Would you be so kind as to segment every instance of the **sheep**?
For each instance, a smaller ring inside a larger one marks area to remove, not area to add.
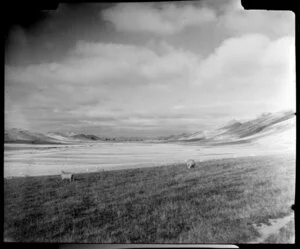
[[[61,178],[62,180],[66,179],[70,181],[70,182],[74,180],[74,177],[72,173],[61,171]]]
[[[196,164],[194,160],[190,159],[187,161],[187,167],[188,169],[193,168],[194,168]]]

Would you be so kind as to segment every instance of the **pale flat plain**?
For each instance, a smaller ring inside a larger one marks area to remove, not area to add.
[[[61,170],[77,173],[130,168],[139,168],[157,166],[178,163],[182,163],[191,158],[199,162],[211,159],[230,158],[235,157],[269,155],[281,153],[295,153],[295,144],[293,136],[285,136],[285,140],[263,139],[259,142],[243,144],[204,146],[197,144],[150,143],[135,142],[111,143],[100,142],[56,145],[37,145],[15,144],[5,144],[4,159],[4,177],[21,176],[55,175],[60,174]]]

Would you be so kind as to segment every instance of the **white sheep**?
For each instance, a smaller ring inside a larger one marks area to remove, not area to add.
[[[61,171],[61,179],[64,180],[65,179],[70,181],[70,182],[74,180],[74,177],[72,173]]]
[[[194,160],[190,159],[187,161],[187,167],[188,169],[193,168],[194,168],[196,164]]]

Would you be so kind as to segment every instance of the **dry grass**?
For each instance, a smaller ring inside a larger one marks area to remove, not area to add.
[[[270,236],[263,242],[266,243],[271,243],[275,244],[279,243],[283,243],[288,244],[286,243],[293,244],[295,243],[295,224],[294,220],[292,220],[278,231],[277,233]]]
[[[32,177],[4,180],[4,237],[17,241],[36,242],[82,242],[105,243],[246,243],[253,240],[259,235],[251,224],[268,223],[268,219],[282,217],[291,212],[290,205],[294,203],[295,183],[295,156],[280,156],[250,157],[235,159],[224,159],[214,160],[198,163],[194,169],[187,170],[185,165],[176,165],[152,168],[134,169],[76,175],[74,182],[69,183],[60,181],[59,176]]]

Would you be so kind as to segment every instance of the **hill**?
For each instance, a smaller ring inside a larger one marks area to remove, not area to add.
[[[45,144],[43,143],[52,144],[59,143],[59,141],[53,138],[43,134],[39,133],[32,132],[25,130],[18,129],[16,128],[11,128],[13,129],[6,130],[4,134],[4,141],[7,143],[22,143],[41,144]]]
[[[42,144],[62,144],[75,142],[86,141],[93,141],[100,140],[100,138],[94,135],[79,134],[73,133],[75,132],[66,133],[52,132],[44,134],[29,131],[15,128],[13,128],[5,131],[4,138],[5,143],[19,143]]]
[[[101,140],[102,139],[94,135],[86,134],[81,133],[79,134],[72,132],[66,132],[64,133],[60,132],[56,132],[54,133],[47,133],[47,135],[53,138],[60,140],[70,141],[75,140],[93,140],[93,141],[97,140]]]
[[[204,144],[241,143],[245,143],[254,141],[258,140],[263,137],[270,136],[280,136],[281,133],[295,128],[295,114],[291,111],[286,111],[284,112],[260,114],[257,118],[245,121],[241,121],[233,120],[217,129],[181,135],[175,135],[159,139],[160,141],[173,142],[178,142],[182,141],[187,142],[199,142]]]
[[[233,120],[215,130],[200,131],[192,133],[184,133],[161,137],[152,141],[157,142],[197,142],[203,144],[220,144],[241,143],[245,143],[258,140],[259,139],[266,136],[280,136],[280,133],[285,132],[288,130],[295,128],[295,117],[294,113],[290,111],[284,112],[262,114],[255,119],[244,121]],[[99,137],[91,134],[87,134],[71,132],[50,132],[45,134],[33,132],[25,130],[13,128],[5,131],[5,143],[21,143],[46,144],[57,143],[61,144],[66,143],[96,141],[115,141],[119,142],[142,141],[151,141],[151,139],[127,138],[109,138]]]
[[[82,140],[100,140],[100,138],[94,135],[78,134],[74,135],[71,137],[77,139]]]

